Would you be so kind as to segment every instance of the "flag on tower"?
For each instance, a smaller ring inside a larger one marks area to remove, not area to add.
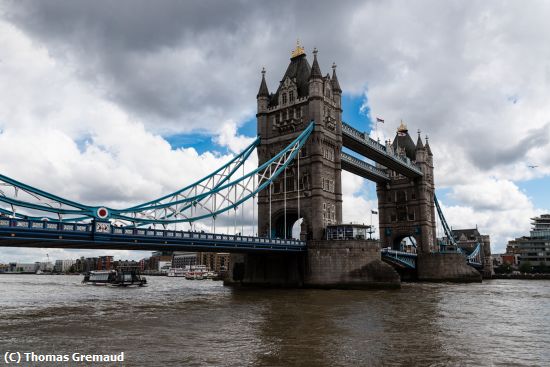
[[[384,123],[384,120],[378,117],[376,117],[376,121],[379,122]]]

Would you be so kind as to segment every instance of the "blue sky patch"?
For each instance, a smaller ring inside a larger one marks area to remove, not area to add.
[[[531,199],[537,209],[544,209],[548,212],[550,212],[550,179],[547,175],[546,177],[525,181],[516,182],[516,184],[520,189],[523,192]]]

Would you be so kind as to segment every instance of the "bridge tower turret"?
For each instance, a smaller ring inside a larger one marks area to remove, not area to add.
[[[258,95],[257,130],[262,139],[258,149],[259,165],[270,159],[307,127],[311,121],[315,121],[315,128],[309,140],[300,152],[299,167],[297,160],[286,169],[286,178],[282,173],[268,190],[263,190],[258,196],[258,225],[259,235],[291,238],[293,225],[299,218],[303,218],[301,237],[305,239],[323,239],[325,225],[341,223],[342,217],[341,173],[340,154],[342,145],[341,120],[341,90],[334,68],[332,80],[329,75],[323,77],[317,58],[317,50],[313,50],[314,58],[311,67],[308,61],[303,47],[299,43],[292,53],[289,64],[276,92],[270,95],[263,75]]]
[[[406,125],[401,122],[390,148],[402,157],[415,162],[422,172],[424,176],[414,179],[408,178],[394,172],[391,173],[390,182],[377,184],[377,192],[379,207],[379,217],[380,239],[382,247],[391,247],[398,250],[402,240],[408,237],[414,237],[418,247],[417,250],[420,254],[433,252],[437,250],[434,193],[435,195],[433,157],[427,137],[425,146],[422,142],[419,131],[416,145],[409,134]]]

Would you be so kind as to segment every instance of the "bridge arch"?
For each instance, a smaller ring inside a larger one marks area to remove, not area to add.
[[[411,242],[417,248],[420,244],[421,238],[418,236],[414,234],[404,233],[399,233],[401,234],[397,234],[393,237],[393,241],[391,243],[391,247],[393,250],[402,251],[404,250],[401,245],[404,240],[407,241],[407,240]]]
[[[298,227],[298,239],[301,232],[301,226],[308,224],[308,220],[302,211],[298,217],[298,211],[294,208],[286,208],[286,222],[285,219],[285,210],[283,209],[279,210],[272,214],[272,231],[271,235],[275,238],[284,238],[289,239],[293,238],[293,230],[296,231],[295,227],[300,223]],[[285,230],[285,221],[286,223],[286,233]]]

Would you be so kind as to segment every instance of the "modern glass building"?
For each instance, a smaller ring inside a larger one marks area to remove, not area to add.
[[[519,254],[519,265],[528,261],[532,266],[538,266],[542,264],[550,265],[550,214],[544,214],[539,217],[531,218],[533,226],[529,236],[518,238],[512,241],[515,253]]]

